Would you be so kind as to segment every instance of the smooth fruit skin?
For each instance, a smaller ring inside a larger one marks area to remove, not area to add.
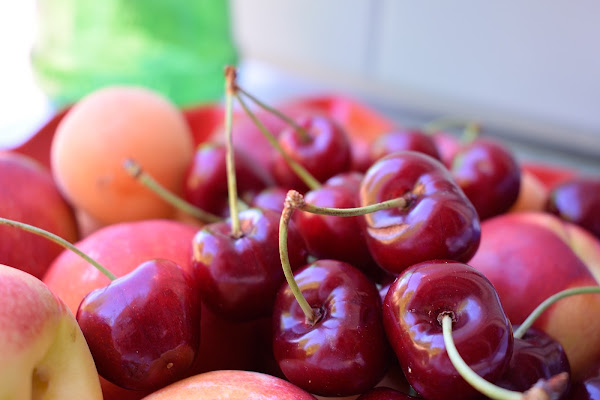
[[[441,160],[436,144],[431,136],[417,129],[402,129],[382,134],[375,139],[371,145],[370,152],[371,161],[374,162],[381,158],[394,152],[410,150],[420,152],[428,155],[436,159]]]
[[[347,262],[358,268],[376,282],[387,274],[376,263],[370,253],[364,238],[360,225],[360,217],[344,217],[320,215],[307,212],[297,211],[293,215],[294,222],[305,241],[310,254],[317,258],[334,259]],[[304,195],[307,203],[323,207],[342,208],[348,208],[359,207],[359,189],[363,174],[356,172],[350,172],[337,175],[327,180],[320,188],[309,191]]]
[[[303,166],[317,181],[322,182],[337,174],[349,171],[352,163],[352,153],[350,140],[345,131],[335,121],[323,115],[311,114],[296,119],[297,124],[302,127],[309,137],[305,138],[293,128],[289,127],[283,130],[278,137],[278,141],[283,150],[292,158]],[[271,165],[271,172],[278,184],[286,188],[305,192],[308,188],[291,168],[282,156],[278,152]]]
[[[21,270],[0,264],[0,351],[1,355],[0,370],[0,399],[79,399],[102,400],[102,394],[98,377],[92,356],[75,318],[63,302],[50,291],[40,280]]]
[[[498,379],[505,371],[511,357],[513,346],[512,328],[502,308],[497,294],[488,279],[475,269],[465,264],[442,260],[433,260],[414,265],[397,278],[388,291],[383,306],[383,317],[386,333],[408,381],[420,396],[430,400],[447,399],[450,392],[455,400],[476,398],[481,395],[458,375],[446,352],[442,334],[442,327],[437,318],[443,313],[452,312],[454,316],[453,337],[459,353],[468,365],[479,375],[492,382]]]
[[[226,149],[224,145],[213,143],[203,143],[196,148],[193,159],[186,173],[184,189],[184,198],[205,211],[222,216],[229,216],[229,209],[226,164]],[[247,203],[261,190],[273,185],[273,179],[267,172],[254,162],[241,150],[235,150],[234,155],[235,172],[238,196]]]
[[[556,215],[565,220],[578,225],[586,229],[600,239],[600,178],[594,177],[579,177],[571,179],[556,186],[550,192],[549,197],[545,209],[549,212]]]
[[[389,348],[383,328],[381,316],[381,304],[378,291],[373,283],[357,269],[349,264],[335,260],[318,260],[297,271],[294,276],[302,293],[311,307],[318,310],[323,315],[314,325],[309,323],[287,284],[283,285],[277,296],[273,313],[273,349],[275,357],[283,373],[291,382],[312,393],[323,396],[346,396],[359,394],[373,387],[383,378],[388,366]]]
[[[407,208],[395,208],[377,211],[366,215],[361,219],[365,237],[371,253],[378,265],[389,272],[397,274],[409,266],[425,260],[438,259],[447,259],[465,262],[469,260],[478,248],[480,237],[480,225],[476,210],[454,180],[446,168],[437,160],[424,154],[412,151],[404,151],[391,154],[377,161],[366,173],[360,188],[360,205],[365,206],[404,196],[408,202]]]
[[[205,304],[221,317],[232,320],[245,321],[271,315],[276,293],[285,279],[281,265],[278,242],[280,215],[272,210],[247,209],[239,213],[242,236],[238,238],[233,237],[230,220],[207,225],[194,236],[192,243],[192,266]],[[290,261],[293,270],[305,265],[308,254],[303,241],[293,224],[290,224],[288,234],[288,246]]]
[[[455,156],[451,168],[452,175],[474,206],[481,220],[506,212],[517,200],[519,193],[521,181],[521,169],[515,157],[507,147],[497,141],[487,138],[478,138],[460,149]]]
[[[569,400],[600,400],[600,362],[588,371],[585,377],[580,380],[573,383],[569,396]]]
[[[541,379],[547,380],[553,376],[563,372],[571,373],[569,362],[562,346],[556,341],[542,331],[534,328],[529,328],[522,338],[515,338],[512,355],[508,366],[503,376],[494,383],[499,386],[510,390],[524,392],[528,390]],[[560,398],[567,399],[569,390],[570,383],[565,392]],[[519,326],[514,326],[515,330]]]
[[[520,324],[539,304],[552,295],[562,290],[582,286],[597,285],[600,280],[600,241],[584,229],[550,214],[541,212],[523,212],[500,215],[482,222],[482,239],[479,249],[469,263],[488,277],[498,292],[505,312],[513,324]],[[589,316],[600,314],[600,294],[586,294],[565,298],[555,303],[538,318],[534,325],[561,343],[568,357],[574,379],[580,379],[600,358],[600,320]]]
[[[196,375],[174,383],[145,397],[144,400],[215,400],[219,399],[238,400],[315,400],[314,396],[287,381],[264,373],[236,370],[219,370]]]
[[[62,196],[55,184],[51,174],[46,168],[32,158],[21,154],[5,152],[0,152],[0,217],[6,218],[30,224],[55,234],[71,242],[78,240],[79,236],[77,221],[73,209]],[[0,262],[23,270],[41,279],[52,262],[64,250],[61,246],[47,239],[14,227],[1,225],[0,230]]]
[[[106,287],[93,291],[84,298],[77,312],[77,320],[90,347],[100,375],[119,386],[134,390],[151,390],[163,387],[186,376],[197,354],[200,342],[200,329],[201,301],[192,274],[173,262],[162,258],[144,262],[128,274],[113,281]]]
[[[385,387],[379,386],[381,387],[376,387],[366,392],[359,396],[356,400],[409,400],[418,399],[421,397],[415,397],[410,395],[391,388]]]

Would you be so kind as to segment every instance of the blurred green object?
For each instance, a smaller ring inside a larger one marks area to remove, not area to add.
[[[230,25],[229,2],[225,0],[37,0],[37,33],[31,55],[32,66],[38,83],[48,96],[54,106],[59,107],[74,103],[87,94],[101,87],[116,84],[133,84],[147,87],[162,93],[181,107],[219,100],[224,94],[224,66],[237,62],[237,53]]]

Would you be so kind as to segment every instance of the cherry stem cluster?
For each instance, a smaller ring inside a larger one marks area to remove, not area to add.
[[[127,159],[123,164],[124,169],[134,178],[139,182],[151,190],[164,200],[170,204],[205,223],[210,223],[217,222],[222,219],[218,216],[210,213],[184,200],[166,188],[153,178],[150,174],[143,170],[141,166],[135,161],[131,159]]]
[[[569,378],[568,373],[564,372],[556,375],[547,380],[543,380],[537,383],[525,393],[504,389],[484,379],[469,367],[459,354],[454,342],[452,335],[452,327],[453,321],[450,315],[446,314],[442,316],[442,326],[444,342],[450,360],[461,376],[467,382],[481,393],[492,399],[501,400],[547,400],[554,399],[556,395],[562,393],[565,389]]]
[[[45,238],[60,245],[65,248],[70,250],[92,265],[112,281],[117,278],[115,275],[96,261],[94,260],[68,241],[55,234],[29,224],[0,217],[0,224],[6,225],[18,228]]]
[[[279,233],[279,247],[281,263],[286,280],[294,296],[305,315],[307,323],[313,324],[320,319],[319,311],[312,308],[303,295],[294,278],[289,259],[287,242],[289,222],[295,209],[315,214],[345,217],[353,217],[368,214],[376,211],[393,208],[402,208],[406,207],[408,203],[406,199],[401,197],[379,203],[361,207],[347,208],[337,208],[321,207],[307,203],[302,195],[298,192],[294,190],[290,190],[287,194],[280,220]]]

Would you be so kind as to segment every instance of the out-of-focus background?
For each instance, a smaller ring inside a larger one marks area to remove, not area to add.
[[[600,170],[600,23],[600,2],[589,0],[574,2],[544,0],[489,2],[470,0],[447,2],[417,2],[405,0],[279,0],[230,0],[229,5],[231,30],[238,55],[241,80],[247,89],[266,100],[277,101],[304,94],[337,92],[353,96],[403,124],[419,124],[441,116],[454,116],[478,120],[493,134],[509,140],[530,157]],[[30,55],[39,27],[35,18],[36,0],[0,4],[0,44],[3,56],[0,71],[0,145],[20,140],[45,120],[55,109],[33,78]],[[154,2],[131,1],[141,6]],[[73,1],[53,0],[55,4]],[[53,1],[37,0],[47,5]]]

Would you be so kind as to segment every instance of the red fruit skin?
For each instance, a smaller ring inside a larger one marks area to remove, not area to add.
[[[224,318],[237,321],[246,321],[270,315],[277,292],[285,279],[281,265],[278,242],[280,215],[270,210],[249,209],[239,213],[240,223],[243,234],[240,238],[234,238],[231,231],[231,221],[225,221],[207,225],[195,235],[192,244],[193,253],[192,266],[205,304],[215,313]],[[306,263],[307,253],[305,245],[294,225],[290,224],[288,232],[288,246],[291,269],[299,268]]]
[[[600,178],[594,177],[576,177],[555,186],[550,192],[547,204],[545,208],[549,212],[565,220],[578,225],[586,229],[600,239]]]
[[[314,114],[295,119],[297,123],[310,137],[306,139],[293,128],[286,128],[280,133],[278,141],[284,152],[305,168],[317,181],[322,182],[337,174],[349,171],[352,164],[352,152],[349,138],[344,130],[335,122],[331,119],[322,115]],[[294,189],[304,193],[308,188],[290,167],[283,157],[278,152],[271,165],[271,171],[277,183],[284,188]]]
[[[364,393],[355,400],[407,400],[420,399],[420,397],[415,397],[391,388],[380,386],[381,387],[376,387]]]
[[[481,396],[474,388],[460,377],[449,359],[443,339],[441,323],[437,320],[441,313],[450,312],[454,313],[453,336],[458,352],[469,366],[479,375],[492,382],[501,377],[506,370],[513,350],[512,328],[501,306],[498,296],[489,280],[475,269],[465,264],[443,260],[433,260],[414,265],[397,278],[388,291],[383,306],[383,319],[386,333],[409,383],[424,398],[434,400],[448,399],[448,392],[457,400],[477,398]]]
[[[320,310],[322,317],[313,325],[307,323],[306,318],[287,283],[283,284],[277,296],[273,313],[273,351],[280,368],[289,381],[312,393],[324,396],[346,396],[359,394],[373,387],[383,378],[389,363],[389,348],[382,325],[380,298],[375,285],[361,272],[349,264],[335,260],[318,260],[295,272],[294,276],[302,293],[311,307]]]
[[[568,399],[573,400],[600,400],[600,361],[597,365],[590,369],[586,376],[579,380],[573,383]]]
[[[77,241],[79,237],[78,227],[75,215],[71,206],[62,196],[54,182],[49,170],[33,159],[21,154],[6,152],[0,152],[0,217],[6,218],[29,224],[53,233],[71,242]],[[15,227],[0,225],[0,263],[22,270],[40,279],[43,277],[53,260],[63,251],[63,247],[47,239]]]
[[[294,221],[307,246],[309,253],[319,259],[334,259],[347,262],[358,268],[374,281],[379,281],[387,274],[376,263],[370,253],[360,227],[360,217],[344,217],[320,215],[300,211],[296,211],[293,215]],[[323,207],[342,208],[348,208],[359,207],[359,188],[364,174],[356,172],[338,174],[326,181],[320,188],[306,192],[305,199],[307,203]]]
[[[281,214],[284,208],[284,202],[287,196],[288,190],[278,186],[273,186],[263,190],[256,195],[251,201],[250,206],[252,207],[271,210]]]
[[[154,390],[176,381],[186,376],[196,356],[200,342],[200,326],[201,300],[192,275],[170,260],[155,259],[143,263],[130,273],[113,281],[106,287],[94,290],[84,298],[77,312],[77,320],[88,343],[100,375],[119,386],[134,390]]]
[[[381,268],[397,275],[411,265],[430,259],[447,259],[465,262],[471,258],[477,249],[480,239],[480,225],[476,210],[456,183],[446,168],[438,161],[424,154],[412,151],[405,151],[389,155],[376,162],[366,173],[360,188],[360,205],[365,206],[405,196],[408,202],[408,207],[382,210],[365,215],[361,220],[363,231],[372,256]]]
[[[466,145],[456,153],[450,170],[454,178],[476,209],[481,220],[506,212],[517,200],[519,193],[521,181],[521,172],[519,164],[509,149],[502,144],[493,140],[485,138],[479,138]]]
[[[439,160],[441,159],[436,145],[432,137],[419,130],[413,129],[408,129],[404,130],[398,130],[386,133],[380,136],[371,144],[370,155],[372,163],[383,157],[394,152],[410,150],[420,152]]]
[[[224,217],[229,215],[229,209],[226,164],[226,149],[224,145],[213,143],[205,143],[198,146],[195,152],[194,157],[186,173],[184,188],[184,198],[205,211]],[[248,203],[257,193],[274,184],[273,178],[263,169],[256,164],[240,150],[235,150],[234,155],[235,171],[238,196]]]

